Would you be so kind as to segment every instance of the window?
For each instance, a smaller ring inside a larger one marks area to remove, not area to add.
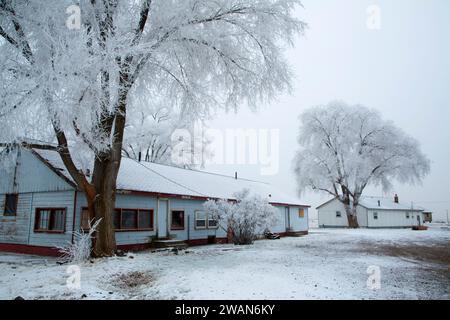
[[[152,210],[139,210],[138,215],[138,225],[139,229],[153,229],[153,217]]]
[[[299,218],[304,218],[305,215],[304,208],[300,208],[298,214]]]
[[[89,230],[89,220],[90,222],[89,212],[87,208],[83,208],[81,212],[81,215],[80,226],[82,230]]]
[[[378,220],[378,212],[373,212],[373,218],[374,220]]]
[[[34,231],[37,232],[62,233],[64,233],[65,229],[65,223],[66,209],[58,208],[47,208],[43,209],[36,209],[35,222],[35,226]]]
[[[171,213],[171,229],[174,230],[183,230],[184,228],[184,211],[180,210],[172,210]]]
[[[218,228],[218,223],[217,219],[215,219],[211,213],[209,213],[207,219],[208,217],[207,222],[207,227],[211,229],[215,229]]]
[[[206,216],[205,212],[201,211],[196,211],[195,214],[195,228],[198,229],[206,229]]]
[[[18,194],[6,194],[4,208],[4,216],[16,216],[17,214],[17,208],[18,198]]]
[[[342,217],[342,215],[340,211],[336,211],[336,217],[338,218]]]
[[[409,212],[406,212],[406,218],[409,219],[410,217],[410,216]]]
[[[139,211],[135,210],[122,209],[121,216],[121,229],[132,230],[134,230],[138,229],[138,221],[137,217]]]
[[[115,209],[114,213],[113,222],[114,227],[116,231],[149,231],[153,230],[153,224],[154,218],[153,209]]]
[[[195,229],[217,229],[218,227],[218,220],[213,217],[212,213],[207,214],[203,211],[196,211],[195,214]]]

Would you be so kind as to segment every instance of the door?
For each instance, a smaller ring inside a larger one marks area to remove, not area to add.
[[[290,212],[289,207],[285,207],[285,223],[286,231],[289,231],[291,229],[290,222]]]
[[[168,214],[169,204],[168,200],[158,200],[158,214],[157,221],[158,225],[157,228],[158,238],[167,238],[168,236]]]

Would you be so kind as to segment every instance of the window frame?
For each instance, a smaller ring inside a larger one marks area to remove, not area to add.
[[[378,217],[379,219],[379,215],[377,211],[374,211],[373,214],[373,219],[375,220],[379,220]]]
[[[89,212],[87,207],[82,207],[80,214],[80,230],[82,230],[84,232],[89,231],[88,229],[84,228],[83,227],[83,212],[85,212],[86,211],[88,215],[88,223],[89,221]]]
[[[120,211],[120,219],[119,217],[120,224],[120,228],[116,229],[113,222],[114,231],[117,232],[145,232],[154,231],[154,209],[152,208],[146,209],[142,208],[138,209],[134,208],[115,208],[114,211],[114,215],[116,211]],[[134,211],[136,212],[136,216],[135,221],[137,228],[122,228],[122,215],[123,211]],[[150,216],[151,228],[140,228],[139,223],[139,213],[142,211],[146,211],[150,212]]]
[[[342,212],[340,211],[336,211],[335,214],[336,214],[336,218],[341,218],[342,216]]]
[[[183,209],[171,209],[170,212],[170,230],[179,231],[185,230],[186,222],[186,211]],[[173,212],[183,212],[183,226],[174,226],[173,223]]]
[[[302,219],[305,218],[305,208],[299,208],[298,215],[298,217]]]
[[[411,217],[410,212],[407,211],[406,214],[406,218],[409,219],[410,219],[410,215]]]
[[[5,194],[4,206],[3,215],[5,217],[16,217],[17,215],[18,204],[19,198],[19,194],[17,193],[8,193],[10,194]],[[14,196],[15,198],[14,209],[14,213],[8,213],[6,212],[7,208],[7,202],[9,196]]]
[[[194,213],[194,228],[197,230],[204,230],[208,228],[207,221],[207,213],[204,211],[200,210],[196,210]],[[205,222],[205,226],[201,227],[197,226],[197,220],[204,220]],[[203,213],[205,217],[204,219],[197,219],[197,217],[199,213]]]
[[[214,230],[219,228],[219,220],[217,219],[212,219],[210,220],[215,220],[216,221],[216,225],[215,226],[211,226],[209,225],[210,217],[209,219],[209,215],[210,214],[206,213],[206,223],[207,229],[211,229]]]
[[[35,210],[34,233],[38,233],[59,234],[63,234],[66,232],[67,216],[67,208],[60,208],[62,207],[56,208],[45,208],[41,207],[35,209]],[[53,215],[54,215],[56,211],[63,211],[63,229],[61,230],[55,230],[41,229],[37,227],[40,225],[41,217],[41,212],[43,211],[50,211],[49,222],[49,226]]]

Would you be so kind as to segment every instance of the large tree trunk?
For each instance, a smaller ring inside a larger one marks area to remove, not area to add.
[[[359,228],[359,225],[356,213],[355,211],[355,214],[347,214],[347,216],[349,228],[353,228],[354,229]]]
[[[94,203],[95,216],[96,220],[103,219],[99,225],[96,239],[94,244],[93,257],[103,257],[112,256],[116,250],[116,246],[114,222],[114,215],[118,173],[121,164],[123,140],[126,118],[126,102],[129,86],[124,89],[120,91],[117,110],[119,110],[115,117],[113,135],[114,139],[111,148],[108,152],[97,155],[95,161],[92,182],[96,191],[96,195]],[[122,81],[126,82],[127,78],[122,74]]]
[[[357,210],[358,202],[353,201],[353,204],[351,203],[350,198],[350,194],[347,192],[345,192],[344,195],[342,202],[343,202],[346,213],[349,228],[355,228],[353,229],[359,228],[359,225],[357,217]]]
[[[96,234],[92,253],[94,257],[101,257],[110,256],[114,254],[116,250],[115,230],[113,221],[115,205],[116,183],[119,167],[119,162],[102,156],[95,161],[94,172],[92,182],[96,190],[96,195],[94,201],[93,200],[94,206],[95,220],[101,219],[101,222],[98,227]]]

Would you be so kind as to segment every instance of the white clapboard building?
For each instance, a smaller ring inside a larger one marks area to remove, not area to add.
[[[423,213],[424,209],[411,204],[401,203],[398,196],[396,194],[392,199],[380,197],[373,197],[365,196],[361,197],[360,202],[357,208],[357,216],[360,227],[373,228],[406,228],[423,224]],[[322,204],[316,208],[318,211],[318,223],[320,228],[331,228],[348,227],[348,222],[344,206],[336,197]]]

